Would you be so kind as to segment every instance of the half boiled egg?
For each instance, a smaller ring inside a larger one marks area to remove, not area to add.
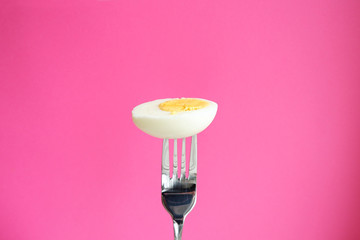
[[[170,99],[161,99],[148,102],[136,106],[132,111],[132,117],[133,121],[138,128],[144,132],[154,137],[160,138],[171,139],[183,138],[195,135],[201,132],[207,128],[213,120],[216,114],[218,106],[215,102],[199,98],[176,98]]]

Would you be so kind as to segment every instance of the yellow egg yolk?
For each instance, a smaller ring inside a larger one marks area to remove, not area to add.
[[[202,100],[198,99],[186,98],[182,98],[180,99],[176,99],[167,101],[160,104],[159,107],[161,110],[171,112],[171,114],[175,114],[179,112],[191,111],[196,110],[203,108],[204,108],[209,105],[209,102]]]

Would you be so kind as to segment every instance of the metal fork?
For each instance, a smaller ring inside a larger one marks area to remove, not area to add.
[[[186,179],[186,140],[184,137],[182,140],[181,169],[180,177],[179,178],[178,173],[177,139],[174,139],[173,168],[173,173],[170,177],[169,139],[163,139],[162,164],[162,201],[163,205],[173,219],[174,231],[174,240],[182,240],[182,234],[183,224],[186,216],[194,207],[196,200],[196,186],[197,164],[197,136],[193,135],[191,143],[189,173]]]

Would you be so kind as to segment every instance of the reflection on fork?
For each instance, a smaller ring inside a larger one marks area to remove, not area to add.
[[[172,176],[170,176],[169,141],[168,139],[163,139],[162,166],[162,204],[172,217],[174,224],[174,240],[181,240],[183,224],[186,216],[192,209],[194,207],[196,200],[196,185],[197,163],[197,135],[192,136],[190,156],[189,173],[187,178],[186,175],[186,140],[184,137],[182,140],[181,169],[180,177],[179,178],[178,173],[177,139],[174,140],[173,167]]]

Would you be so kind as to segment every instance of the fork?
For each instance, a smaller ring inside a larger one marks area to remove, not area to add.
[[[177,139],[174,139],[173,162],[173,169],[172,176],[170,176],[169,141],[169,139],[163,139],[162,160],[162,203],[164,207],[171,216],[173,220],[174,230],[174,240],[181,240],[184,221],[186,216],[193,208],[196,202],[196,187],[197,165],[197,134],[192,137],[191,143],[190,160],[188,177],[186,177],[186,138],[182,138],[181,173],[178,177],[178,167],[177,144]]]

